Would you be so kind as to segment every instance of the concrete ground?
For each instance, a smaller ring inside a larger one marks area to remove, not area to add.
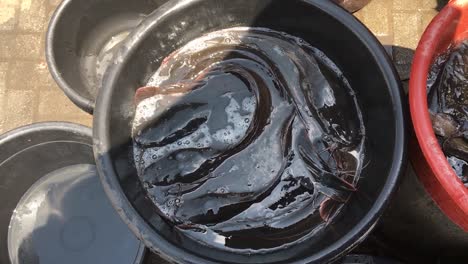
[[[53,12],[61,0],[0,0],[0,133],[10,130],[19,126],[35,122],[52,120],[76,122],[90,126],[92,122],[92,117],[82,111],[69,101],[50,76],[45,59],[45,34],[48,22]],[[398,47],[393,49],[394,59],[403,79],[407,79],[412,54],[424,29],[437,12],[437,8],[442,4],[443,0],[373,0],[369,5],[355,14],[386,45],[394,45]]]

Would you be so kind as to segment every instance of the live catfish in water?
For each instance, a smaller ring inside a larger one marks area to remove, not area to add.
[[[147,193],[163,218],[172,223],[176,232],[206,245],[230,251],[252,252],[273,250],[297,243],[320,233],[322,229],[331,224],[352,194],[358,190],[359,177],[363,167],[365,130],[356,97],[348,82],[336,65],[321,52],[301,39],[283,33],[261,28],[232,28],[210,33],[190,42],[167,57],[145,87],[138,89],[135,96],[136,112],[133,126],[134,158],[139,177]]]
[[[466,40],[461,43],[451,48],[444,54],[438,57],[432,67],[428,80],[428,99],[430,107],[431,118],[435,134],[439,137],[439,141],[448,161],[451,165],[466,187],[468,187],[468,41]]]

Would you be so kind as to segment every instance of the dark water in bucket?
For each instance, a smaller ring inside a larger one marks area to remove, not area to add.
[[[283,33],[257,28],[233,28],[208,34],[189,43],[166,58],[145,88],[138,89],[135,98],[137,108],[133,129],[135,162],[141,182],[162,216],[175,225],[175,233],[182,234],[210,246],[232,251],[257,252],[285,247],[314,235],[331,222],[352,194],[357,191],[360,172],[363,167],[365,132],[360,109],[353,91],[343,74],[325,55],[302,40]]]

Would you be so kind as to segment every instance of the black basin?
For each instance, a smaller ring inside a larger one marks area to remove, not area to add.
[[[92,113],[97,92],[101,85],[103,76],[108,66],[112,61],[112,55],[117,49],[119,44],[129,33],[134,28],[142,21],[144,17],[166,2],[166,0],[64,0],[58,7],[51,19],[47,33],[46,50],[46,56],[51,74],[59,86],[76,105],[88,113]]]
[[[405,161],[406,146],[405,117],[400,86],[394,69],[383,48],[369,31],[354,17],[328,0],[253,1],[247,0],[182,0],[168,3],[149,16],[129,37],[116,55],[117,60],[111,67],[97,99],[94,121],[94,147],[96,160],[102,182],[115,208],[137,236],[152,250],[170,260],[183,263],[323,263],[337,259],[361,242],[372,229],[384,210],[395,189]],[[334,61],[344,73],[357,93],[367,131],[367,148],[368,164],[363,171],[358,192],[354,195],[323,239],[307,241],[283,250],[271,253],[246,255],[218,250],[202,246],[186,238],[169,238],[171,226],[164,222],[155,211],[138,179],[132,157],[131,125],[134,117],[134,95],[137,88],[144,85],[166,56],[189,41],[205,33],[233,26],[259,26],[281,31],[300,37],[320,49]]]
[[[52,123],[41,123],[19,128],[0,136],[0,199],[2,203],[0,210],[0,264],[35,263],[105,263],[141,264],[145,251],[144,245],[135,238],[110,205],[99,180],[95,166],[91,144],[91,129],[83,126],[67,123],[50,122]]]

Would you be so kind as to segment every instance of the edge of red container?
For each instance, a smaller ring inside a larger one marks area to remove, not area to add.
[[[435,57],[446,50],[451,44],[467,37],[468,21],[468,0],[453,0],[435,17],[426,29],[417,47],[411,71],[409,90],[409,97],[411,116],[417,141],[414,138],[410,145],[411,161],[418,177],[429,194],[444,213],[456,224],[468,233],[468,190],[457,176],[444,155],[432,128],[427,101],[427,75]]]

